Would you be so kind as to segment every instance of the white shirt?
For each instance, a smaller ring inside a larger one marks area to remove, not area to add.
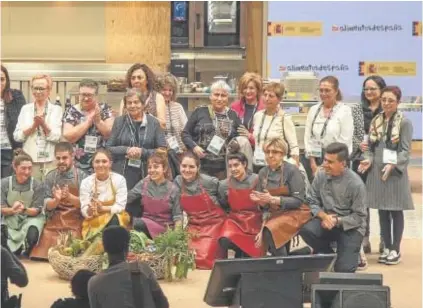
[[[49,135],[45,137],[46,141],[46,145],[44,150],[47,154],[47,158],[38,158],[38,148],[37,143],[38,135],[37,130],[32,134],[26,137],[23,132],[32,126],[34,122],[34,103],[25,104],[22,108],[20,112],[15,130],[13,135],[16,142],[23,142],[23,151],[32,157],[33,161],[37,163],[50,162],[54,160],[54,151],[55,143],[60,141],[62,130],[62,109],[60,106],[47,102],[47,113],[45,119],[46,124],[51,130]],[[40,126],[41,135],[44,137],[44,133]]]
[[[313,125],[313,121],[317,112],[322,104],[317,104],[311,107],[308,113],[306,122],[304,140],[306,153],[311,152],[311,145],[310,145],[312,138],[322,143],[322,147],[325,148],[330,144],[334,142],[338,142],[346,144],[351,155],[352,151],[353,136],[354,128],[351,108],[347,105],[341,102],[338,102],[333,109],[332,113],[328,122],[323,136],[321,136],[327,118],[324,117],[323,106],[320,110]]]
[[[256,113],[253,120],[254,126],[254,130],[253,135],[256,143],[256,147],[262,148],[263,144],[268,140],[275,138],[283,138],[288,144],[292,155],[299,155],[299,150],[295,126],[290,115],[280,110],[272,123],[273,115],[266,115],[265,110],[261,110]],[[264,122],[262,121],[264,116]]]
[[[115,203],[111,207],[111,213],[116,214],[120,213],[125,210],[126,205],[127,201],[127,189],[126,182],[125,178],[121,175],[113,172],[111,172],[109,177],[106,181],[101,181],[97,179],[95,173],[82,180],[79,195],[81,206],[81,213],[85,218],[89,216],[87,213],[94,191],[94,184],[97,180],[97,191],[99,195],[97,199],[100,201],[107,201],[113,199],[113,192],[111,188],[111,181],[112,183],[116,194],[115,199]]]

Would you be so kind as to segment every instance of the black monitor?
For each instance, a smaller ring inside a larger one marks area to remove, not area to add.
[[[334,260],[336,254],[317,254],[315,255],[294,256],[217,260],[215,263],[209,279],[204,299],[207,304],[214,307],[222,307],[227,306],[238,307],[240,306],[245,307],[257,305],[257,301],[254,305],[249,299],[256,299],[262,296],[266,297],[261,303],[266,302],[266,307],[271,308],[273,302],[280,304],[280,300],[284,300],[284,307],[300,307],[298,303],[303,303],[302,293],[303,273],[326,271]],[[273,295],[274,299],[270,299]]]

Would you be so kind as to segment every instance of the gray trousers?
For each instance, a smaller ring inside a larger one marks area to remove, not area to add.
[[[329,230],[322,228],[320,218],[314,218],[304,225],[300,231],[299,234],[307,244],[313,248],[314,253],[333,253],[333,249],[330,247],[330,243],[334,241],[337,243],[337,258],[334,267],[334,271],[337,272],[354,273],[357,268],[357,262],[363,237],[364,236],[355,229],[351,229],[345,232],[342,228],[337,227]]]

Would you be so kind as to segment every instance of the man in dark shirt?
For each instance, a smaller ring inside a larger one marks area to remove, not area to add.
[[[93,277],[89,280],[88,287],[88,293],[91,308],[114,308],[118,307],[125,308],[169,308],[168,300],[161,289],[152,271],[146,263],[142,262],[138,262],[139,275],[131,274],[131,267],[129,263],[125,262],[129,249],[129,244],[130,236],[128,231],[122,227],[118,226],[112,226],[105,229],[103,233],[103,245],[109,259],[109,268]],[[138,285],[142,288],[134,292],[132,285],[136,283],[131,279],[139,279]],[[134,294],[137,294],[141,305],[136,306],[135,301]]]

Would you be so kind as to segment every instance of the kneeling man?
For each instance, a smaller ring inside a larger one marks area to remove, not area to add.
[[[341,143],[332,143],[326,149],[323,166],[323,170],[318,170],[307,197],[307,201],[311,209],[314,218],[303,226],[299,233],[300,237],[311,247],[314,253],[334,253],[329,244],[334,241],[337,243],[337,258],[334,268],[335,272],[355,272],[361,244],[365,233],[367,211],[366,192],[365,185],[357,174],[347,167],[348,149],[346,145]]]

